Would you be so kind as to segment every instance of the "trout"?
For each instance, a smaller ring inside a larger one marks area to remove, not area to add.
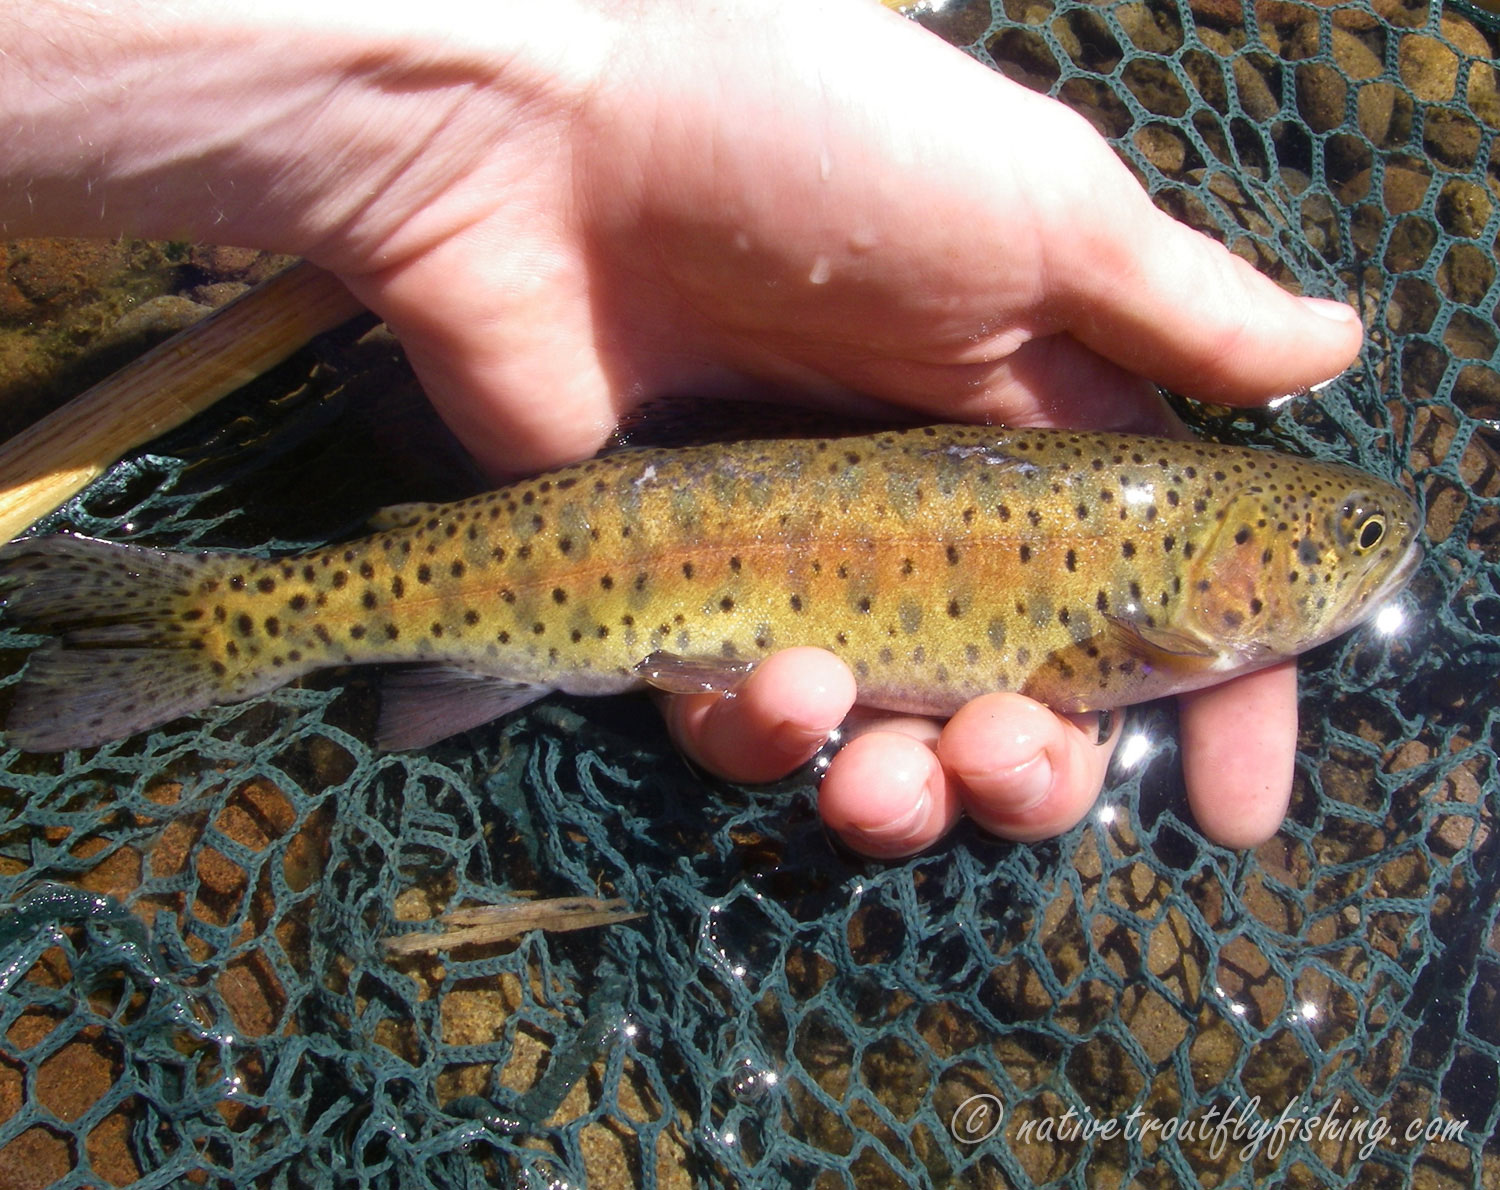
[[[510,712],[552,691],[601,696],[649,685],[672,691],[731,689],[758,660],[789,645],[822,646],[850,665],[864,705],[941,717],[986,691],[1018,691],[1064,712],[1111,708],[1196,688],[1298,654],[1355,626],[1399,590],[1420,559],[1418,510],[1404,491],[1362,472],[1261,450],[1110,434],[943,425],[849,437],[620,451],[454,503],[397,505],[375,514],[368,539],[271,560],[223,553],[186,554],[62,535],[18,541],[0,550],[0,588],[10,622],[57,638],[32,653],[5,727],[8,743],[30,751],[56,751],[125,737],[211,705],[250,699],[323,667],[386,663],[378,743],[387,748],[418,747]]]

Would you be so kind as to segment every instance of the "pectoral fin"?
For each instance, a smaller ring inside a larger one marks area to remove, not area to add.
[[[417,665],[393,669],[383,681],[381,710],[377,733],[377,747],[388,750],[419,748],[480,725],[525,706],[549,693],[550,687],[479,674],[447,665]]]
[[[754,662],[708,657],[688,657],[656,650],[636,665],[634,672],[651,687],[670,693],[679,694],[729,692],[737,688],[754,668]]]
[[[1163,626],[1148,625],[1141,621],[1106,615],[1111,635],[1118,646],[1142,662],[1155,668],[1187,672],[1211,667],[1220,658],[1220,651],[1200,638]]]

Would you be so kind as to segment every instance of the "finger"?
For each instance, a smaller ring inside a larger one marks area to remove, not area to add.
[[[957,792],[933,751],[938,729],[931,721],[904,720],[855,736],[832,760],[820,786],[818,807],[825,824],[856,852],[878,858],[896,858],[922,851],[949,831],[962,813]]]
[[[1031,339],[999,359],[953,363],[922,362],[864,356],[825,361],[826,371],[850,387],[896,404],[920,409],[941,420],[1017,426],[1051,426],[1181,436],[1186,430],[1161,397],[1157,385],[1125,370],[1069,336],[1060,334]]]
[[[855,681],[847,666],[825,650],[802,647],[780,651],[761,663],[733,694],[678,695],[665,699],[664,712],[669,729],[682,751],[705,768],[730,780],[754,783],[779,779],[810,759],[850,712],[856,694]]]
[[[1056,237],[1048,272],[1064,301],[1060,320],[1076,338],[1123,367],[1192,396],[1232,403],[1252,403],[1317,384],[1338,375],[1356,359],[1363,336],[1356,312],[1342,303],[1294,296],[1216,242],[1155,210],[1132,180],[1113,203],[1089,202],[1094,210],[1108,216],[1077,223]]]
[[[1197,823],[1207,836],[1226,846],[1250,849],[1274,835],[1285,816],[1291,792],[1297,740],[1296,662],[1288,661],[1215,687],[1179,696],[1182,755],[1188,799]]]
[[[341,275],[354,293],[389,324],[437,411],[482,467],[496,477],[530,473],[588,457],[608,441],[616,422],[612,383],[596,351],[580,267],[562,249],[497,253],[458,237],[394,269],[366,275]]]
[[[1036,702],[1014,692],[981,696],[960,709],[945,727],[938,744],[938,756],[952,778],[960,782],[959,795],[967,812],[980,826],[1005,838],[1027,843],[1060,835],[1080,821],[1097,799],[1118,732],[1103,744],[1096,744],[1097,716],[1062,717]]]

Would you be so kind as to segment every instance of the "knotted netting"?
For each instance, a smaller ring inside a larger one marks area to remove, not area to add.
[[[1483,9],[1400,3],[1078,3],[1073,0],[990,0],[916,15],[969,52],[1086,113],[1164,207],[1302,291],[1354,300],[1370,332],[1360,364],[1325,393],[1268,418],[1198,416],[1206,433],[1350,461],[1414,489],[1427,512],[1428,559],[1406,598],[1403,633],[1359,632],[1305,658],[1296,794],[1281,834],[1250,854],[1220,848],[1201,837],[1185,809],[1170,706],[1133,710],[1100,810],[1058,842],[1014,847],[968,829],[906,863],[869,863],[833,848],[820,829],[807,780],[748,790],[708,781],[679,761],[643,700],[555,700],[419,753],[374,750],[375,688],[369,674],[335,674],[92,751],[0,760],[0,1185],[550,1186],[1494,1185],[1500,1174],[1492,1137],[1500,1110],[1500,783],[1495,748],[1500,662],[1500,379],[1495,246],[1500,235],[1500,33]],[[125,461],[39,527],[170,546],[288,551],[350,536],[379,504],[461,495],[462,474],[433,451],[410,452],[421,402],[377,340],[302,355],[222,406]],[[538,929],[506,942],[398,956],[384,945],[456,908],[572,896],[617,898],[639,916],[573,932]],[[0,710],[36,641],[0,633]]]

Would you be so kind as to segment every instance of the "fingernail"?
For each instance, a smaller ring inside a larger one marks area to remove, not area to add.
[[[818,751],[833,736],[839,735],[836,727],[831,733],[828,729],[811,728],[801,723],[783,721],[772,731],[769,742],[772,749],[781,755],[796,756]]]
[[[1043,751],[1030,761],[1014,769],[1000,778],[1007,787],[1009,805],[1008,812],[1012,814],[1025,813],[1042,804],[1050,796],[1053,786],[1053,770],[1047,754]]]
[[[1302,296],[1300,300],[1309,311],[1335,322],[1346,324],[1358,321],[1358,316],[1351,306],[1343,302],[1329,299]]]
[[[923,783],[917,798],[906,812],[885,822],[854,827],[854,832],[870,841],[890,846],[904,843],[914,838],[925,825],[932,809],[933,799],[930,785]]]

